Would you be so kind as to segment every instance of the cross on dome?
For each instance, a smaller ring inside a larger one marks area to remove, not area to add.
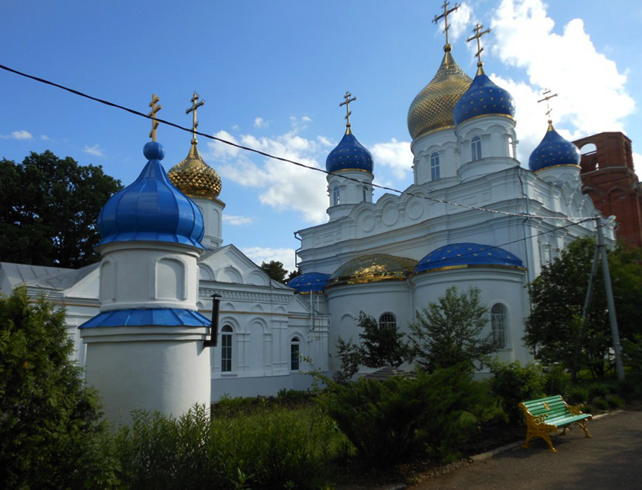
[[[162,105],[157,105],[160,99],[156,94],[153,93],[152,100],[149,105],[152,109],[148,115],[146,116],[152,118],[152,129],[149,135],[152,139],[153,142],[156,142],[156,134],[159,123],[156,118],[156,114],[162,109]]]
[[[197,109],[205,104],[205,100],[199,100],[199,95],[195,91],[192,98],[191,97],[192,106],[185,111],[186,114],[193,113],[193,120],[192,131],[193,135],[192,142],[193,144],[197,144],[196,134],[196,130],[198,126],[197,115]]]
[[[351,102],[356,101],[357,97],[356,96],[351,98],[352,94],[348,91],[347,91],[344,97],[345,101],[339,104],[340,107],[345,105],[346,107],[346,114],[345,118],[347,122],[346,123],[346,132],[347,134],[351,134],[351,127],[350,118],[351,112],[349,108],[350,101]]]
[[[550,115],[552,111],[552,108],[550,107],[549,100],[557,96],[558,95],[557,93],[552,95],[549,94],[551,94],[551,90],[549,89],[545,89],[542,95],[544,96],[542,99],[538,100],[538,104],[544,101],[546,101],[547,109],[546,114],[548,118],[549,128],[550,131],[552,128],[552,120]]]
[[[444,46],[444,51],[450,51],[451,49],[449,42],[448,29],[449,31],[448,15],[455,11],[459,9],[460,5],[456,3],[454,7],[450,9],[448,9],[449,2],[445,0],[443,6],[443,13],[434,17],[433,23],[437,24],[443,17],[445,24],[444,33],[445,31],[446,42]]]
[[[474,35],[467,39],[467,43],[475,39],[477,40],[477,52],[474,56],[478,57],[478,64],[477,62],[478,69],[477,73],[478,75],[483,73],[483,63],[481,59],[481,54],[484,48],[481,45],[481,38],[483,35],[491,32],[491,29],[489,28],[483,31],[483,24],[477,23],[475,28],[473,29]]]

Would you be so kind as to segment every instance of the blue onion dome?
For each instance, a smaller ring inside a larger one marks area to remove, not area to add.
[[[415,273],[435,271],[450,269],[458,269],[477,266],[486,267],[523,268],[523,262],[517,257],[511,253],[501,248],[488,245],[484,245],[473,243],[456,243],[449,245],[443,246],[433,251],[420,260],[415,269]]]
[[[385,254],[371,254],[358,257],[347,262],[336,270],[330,277],[326,286],[332,286],[342,284],[360,284],[378,282],[388,280],[405,280],[410,273],[412,273],[417,264],[417,260]]]
[[[288,282],[287,285],[302,294],[315,293],[322,292],[326,285],[330,276],[329,274],[314,272],[300,274]]]
[[[531,154],[529,158],[529,167],[531,171],[536,172],[540,171],[546,168],[563,165],[579,166],[581,158],[580,150],[572,143],[562,137],[553,127],[552,123],[549,120],[549,126],[546,134],[542,141]]]
[[[102,209],[97,221],[98,229],[102,239],[98,246],[116,242],[141,241],[153,241],[177,243],[193,246],[202,249],[200,242],[204,234],[204,224],[202,215],[197,205],[173,186],[160,162],[164,157],[164,150],[158,142],[148,142],[144,148],[144,155],[149,160],[136,181],[111,197]]]
[[[348,127],[348,129],[340,142],[330,153],[326,160],[326,168],[327,172],[332,173],[345,170],[360,170],[372,173],[374,165],[371,153],[363,146],[359,142]]]
[[[441,64],[436,74],[429,84],[422,89],[413,101],[409,109],[407,121],[409,133],[413,140],[425,134],[442,129],[454,127],[454,120],[453,116],[455,105],[460,98],[468,89],[471,83],[471,79],[457,64],[451,54],[451,48],[448,43],[444,48],[445,53]]]
[[[477,117],[495,115],[506,116],[512,118],[515,116],[515,105],[514,100],[510,93],[497,85],[480,69],[468,89],[457,102],[454,109],[454,121],[457,126],[466,121]]]

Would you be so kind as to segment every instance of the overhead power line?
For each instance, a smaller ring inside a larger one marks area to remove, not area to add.
[[[402,195],[406,195],[446,205],[496,214],[526,218],[532,218],[554,220],[578,220],[578,223],[597,219],[593,217],[575,217],[543,216],[492,209],[480,206],[473,206],[406,191],[402,191],[395,188],[372,183],[372,187]],[[310,170],[330,175],[326,170],[308,165],[233,142],[177,124],[173,122],[155,117],[156,121],[171,127],[243,150]],[[86,94],[82,92],[48,80],[13,69],[4,65],[0,65],[0,69],[68,92],[74,95],[85,98],[115,108],[122,110],[134,115],[150,119],[149,115],[113,102]],[[362,183],[358,179],[342,176],[346,180]]]

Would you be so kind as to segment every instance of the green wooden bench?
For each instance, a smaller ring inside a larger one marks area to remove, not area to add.
[[[586,421],[592,419],[592,415],[581,412],[578,407],[568,405],[560,395],[523,402],[518,405],[523,411],[526,419],[527,427],[527,433],[526,440],[522,447],[527,449],[530,441],[537,437],[543,438],[548,444],[551,452],[557,452],[552,443],[550,436],[551,433],[556,433],[558,429],[563,429],[562,435],[565,435],[567,429],[573,424],[580,426],[588,438],[592,437],[589,433],[586,427]]]

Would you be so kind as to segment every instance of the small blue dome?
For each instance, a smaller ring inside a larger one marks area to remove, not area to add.
[[[288,286],[296,290],[300,293],[322,292],[325,287],[330,276],[329,274],[314,272],[304,273],[296,277],[287,283]]]
[[[447,268],[462,268],[470,266],[492,266],[515,267],[524,267],[522,261],[517,257],[511,253],[501,248],[488,245],[484,245],[473,243],[457,243],[440,247],[427,255],[416,265],[414,272],[417,273],[444,269]]]
[[[373,159],[371,153],[363,146],[362,146],[351,132],[347,131],[341,141],[334,150],[331,151],[326,160],[326,170],[330,173],[343,170],[362,170],[372,173],[373,169]]]
[[[204,224],[202,215],[198,207],[187,197],[172,185],[160,162],[164,156],[164,150],[158,142],[150,142],[145,145],[144,154],[149,160],[136,181],[111,197],[102,209],[97,221],[98,229],[102,239],[98,246],[114,242],[141,241],[156,241],[178,243],[189,245],[202,249],[200,242],[204,234]]]
[[[529,158],[529,167],[531,171],[536,172],[545,168],[562,165],[580,165],[581,155],[579,149],[572,143],[565,139],[553,128],[552,124],[549,124],[548,130],[544,138],[531,154]]]
[[[469,88],[460,98],[455,105],[454,114],[454,123],[458,125],[468,120],[479,116],[496,115],[504,115],[513,118],[515,114],[515,104],[512,96],[508,91],[496,85],[485,73],[482,72],[477,74]]]

